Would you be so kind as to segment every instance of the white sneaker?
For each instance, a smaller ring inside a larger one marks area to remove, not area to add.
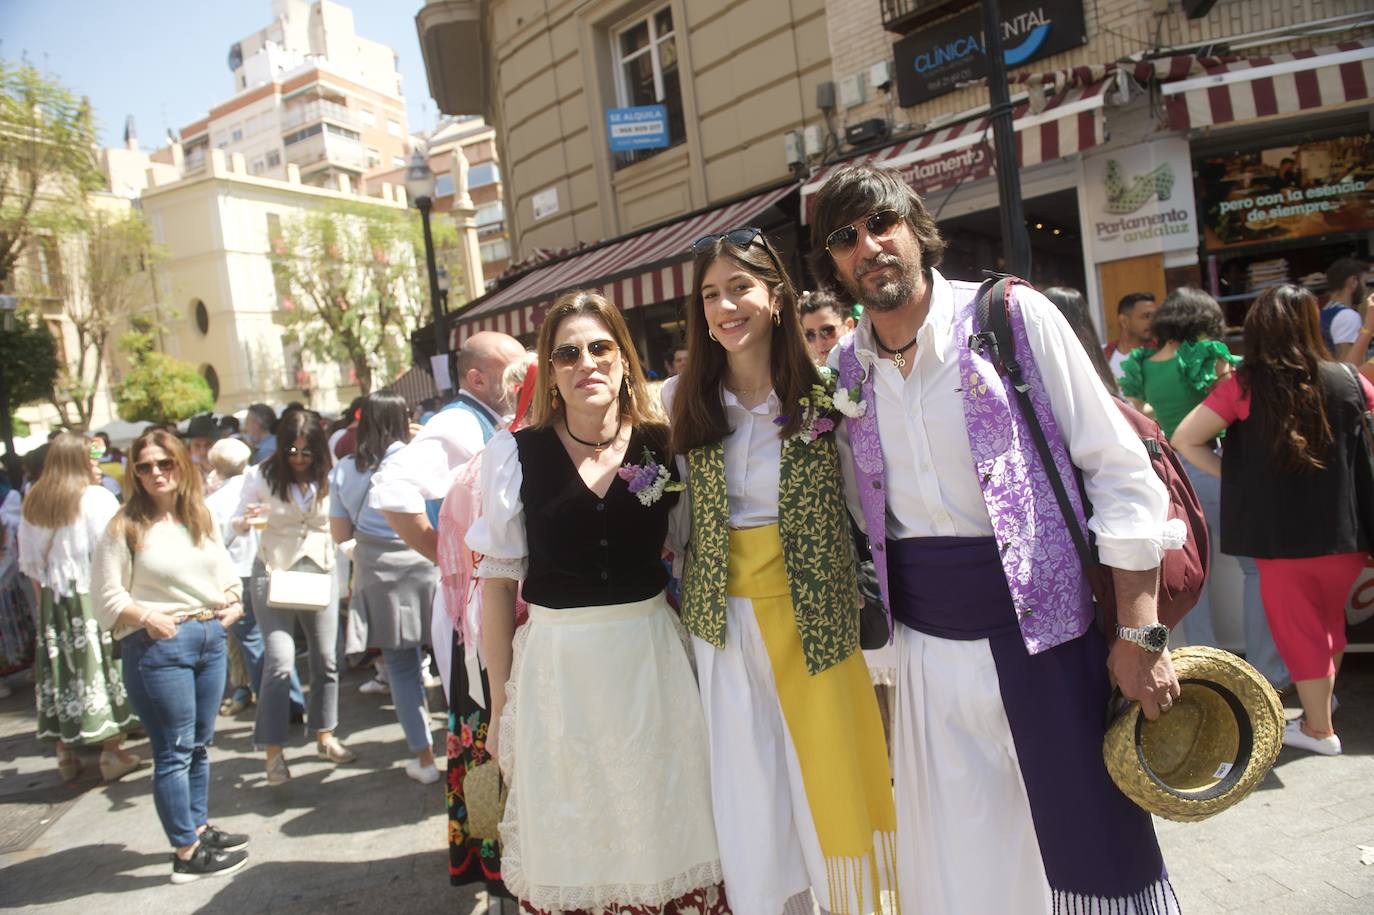
[[[422,682],[425,689],[436,689],[442,687],[443,683],[442,679],[426,669],[422,674]]]
[[[422,767],[417,759],[412,758],[406,762],[405,770],[408,777],[422,784],[428,785],[437,782],[440,776],[436,766],[432,764]]]
[[[364,682],[359,688],[360,693],[366,694],[385,695],[390,694],[390,688],[388,684],[378,679],[374,678]]]
[[[1315,738],[1302,731],[1300,723],[1304,720],[1300,717],[1289,721],[1286,726],[1283,737],[1283,745],[1310,751],[1322,755],[1333,756],[1342,754],[1342,746],[1339,737],[1333,734],[1324,738]]]

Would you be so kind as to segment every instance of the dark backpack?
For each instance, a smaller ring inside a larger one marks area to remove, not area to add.
[[[981,332],[972,338],[969,345],[980,349],[1008,381],[1027,424],[1088,578],[1098,607],[1098,622],[1107,638],[1115,638],[1117,605],[1111,569],[1099,561],[1092,532],[1077,525],[1063,480],[1059,477],[1046,437],[1030,400],[1028,383],[1023,379],[1008,315],[1011,288],[1016,284],[1031,285],[1015,277],[993,276],[984,282],[977,293],[976,318]],[[1113,398],[1119,410],[1144,445],[1154,470],[1169,494],[1168,518],[1182,520],[1189,532],[1184,548],[1165,551],[1161,562],[1158,601],[1158,621],[1172,628],[1196,605],[1206,581],[1210,563],[1210,539],[1200,502],[1180,461],[1157,423],[1120,398]],[[1087,516],[1093,514],[1079,475],[1077,481]]]

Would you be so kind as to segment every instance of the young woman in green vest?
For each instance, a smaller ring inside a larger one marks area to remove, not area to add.
[[[674,450],[687,480],[687,499],[677,507],[670,542],[684,560],[682,618],[691,635],[710,740],[712,798],[727,893],[734,911],[768,914],[813,912],[813,899],[825,913],[882,912],[884,894],[895,893],[895,817],[881,720],[860,647],[855,555],[842,488],[827,377],[811,363],[799,320],[796,294],[775,250],[758,229],[748,228],[697,240],[693,298],[687,314],[689,356],[685,372],[665,383],[662,394],[672,418]]]

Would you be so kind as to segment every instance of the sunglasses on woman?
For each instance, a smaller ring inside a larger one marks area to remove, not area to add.
[[[860,220],[832,231],[825,239],[825,246],[834,259],[843,260],[848,258],[855,252],[859,239],[859,226],[863,225],[870,236],[876,240],[882,240],[891,237],[903,220],[901,214],[893,210],[885,209],[871,214]]]
[[[762,229],[755,227],[742,227],[723,233],[716,233],[705,235],[692,242],[689,249],[693,255],[700,254],[710,249],[717,241],[724,239],[736,246],[742,248],[748,247],[758,238],[762,235]]]
[[[578,344],[568,343],[554,348],[550,355],[550,361],[556,368],[563,369],[574,367],[580,361],[584,347]],[[605,365],[613,361],[618,352],[618,345],[611,339],[592,340],[585,345],[585,350],[597,364]]]
[[[134,464],[134,470],[137,475],[146,477],[151,475],[155,469],[161,472],[164,476],[169,475],[175,470],[176,466],[175,460],[170,458],[163,458],[154,462],[146,461],[138,462]]]
[[[287,458],[292,458],[299,457],[306,460],[312,460],[314,456],[314,452],[309,449],[299,449],[293,446],[286,449]]]

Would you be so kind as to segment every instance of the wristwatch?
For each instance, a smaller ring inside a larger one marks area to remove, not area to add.
[[[1116,631],[1118,638],[1134,643],[1151,652],[1159,652],[1167,647],[1170,631],[1168,627],[1159,623],[1155,623],[1148,626],[1135,628],[1118,626]]]

